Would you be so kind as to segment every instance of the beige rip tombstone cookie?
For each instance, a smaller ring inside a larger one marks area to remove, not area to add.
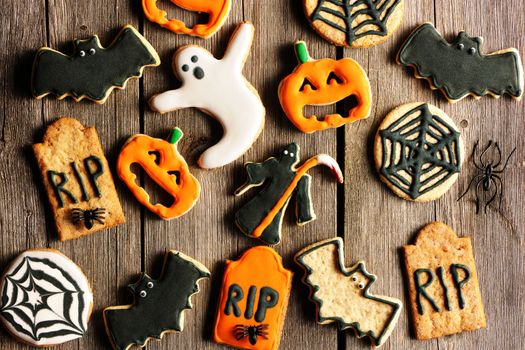
[[[71,118],[60,118],[47,127],[42,143],[33,144],[33,149],[39,166],[59,237],[61,241],[72,239],[124,223],[125,219],[114,184],[110,169],[101,146],[95,127],[84,127],[78,120]]]
[[[354,48],[367,48],[384,42],[395,32],[402,22],[404,9],[404,0],[365,1],[345,0],[303,0],[304,11],[310,24],[316,32],[326,40],[337,46],[344,46]]]
[[[440,222],[434,222],[427,225],[419,232],[414,245],[407,245],[403,247],[406,272],[409,290],[409,302],[416,338],[420,340],[430,339],[462,332],[486,328],[486,320],[484,312],[470,237],[458,237],[450,227]]]

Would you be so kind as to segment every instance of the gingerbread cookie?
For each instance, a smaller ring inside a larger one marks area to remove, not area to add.
[[[216,342],[243,349],[272,350],[278,349],[287,308],[293,273],[283,267],[281,258],[271,247],[257,246],[246,251],[238,261],[228,261],[224,275],[212,340]]]
[[[149,340],[154,339],[160,340],[165,333],[183,331],[184,311],[192,308],[191,296],[199,292],[198,284],[199,280],[210,277],[210,273],[206,267],[197,261],[175,250],[171,250],[166,255],[163,270],[159,279],[153,279],[145,274],[135,283],[128,286],[134,297],[134,301],[132,305],[111,306],[104,309],[103,316],[106,330],[114,349],[125,350],[135,345],[144,347]]]
[[[141,77],[144,68],[150,66],[157,66],[161,63],[158,54],[148,41],[131,25],[126,25],[107,48],[101,47],[99,37],[95,35],[88,39],[74,41],[74,52],[72,57],[47,47],[39,49],[35,58],[33,66],[32,85],[32,93],[38,100],[49,94],[54,94],[59,100],[69,96],[77,102],[85,98],[92,100],[102,105],[114,89],[124,89],[129,79]]]
[[[222,25],[227,17],[231,7],[231,0],[216,0],[212,1],[204,0],[171,0],[171,3],[179,7],[192,12],[205,13],[209,16],[206,24],[197,24],[192,28],[188,28],[182,20],[174,19],[168,19],[166,11],[159,9],[157,5],[157,0],[142,0],[142,5],[146,18],[151,21],[178,34],[185,34],[207,38],[213,35]]]
[[[402,22],[404,6],[404,0],[386,0],[382,1],[364,0],[360,1],[348,0],[303,0],[304,10],[310,24],[324,39],[336,45],[357,48],[364,48],[380,44],[389,38],[397,29]]]
[[[179,128],[174,128],[168,140],[157,139],[143,134],[138,134],[131,137],[122,148],[117,161],[117,172],[119,176],[126,184],[140,203],[163,219],[168,220],[181,216],[190,210],[198,200],[201,188],[197,179],[192,175],[186,162],[177,149],[177,145],[183,134]],[[150,203],[150,197],[146,190],[137,183],[136,176],[131,169],[132,164],[139,164],[149,177],[169,194],[173,198],[173,202],[168,208],[160,203],[154,204]]]
[[[451,228],[441,222],[433,222],[424,227],[419,233],[414,244],[403,246],[406,275],[408,279],[410,308],[414,326],[416,338],[421,340],[435,338],[460,332],[486,328],[486,321],[478,281],[470,237],[459,238]]]
[[[85,334],[93,305],[93,295],[87,279],[79,267],[59,251],[52,249],[35,249],[25,251],[16,257],[4,272],[0,284],[0,319],[11,334],[18,340],[31,346],[48,347],[64,343],[81,337]]]
[[[182,82],[182,86],[178,89],[165,92],[151,98],[150,103],[152,110],[163,113],[183,108],[195,107],[212,116],[220,122],[224,129],[223,137],[217,144],[211,147],[202,154],[198,162],[200,167],[207,169],[221,167],[237,159],[248,150],[257,138],[264,125],[265,109],[256,90],[245,78],[242,74],[242,69],[252,43],[254,28],[248,21],[240,24],[232,36],[229,43],[224,57],[219,60],[212,56],[207,50],[193,45],[181,47],[175,54],[173,60],[173,68],[176,75]]]
[[[366,73],[357,62],[349,58],[335,60],[328,58],[315,60],[310,57],[307,50],[305,41],[297,41],[295,45],[295,51],[299,64],[292,73],[282,80],[279,86],[278,93],[281,105],[286,115],[297,128],[306,133],[333,128],[368,117],[371,110],[372,97],[370,85]],[[347,98],[354,98],[356,102],[355,106],[348,110],[347,115],[343,116],[337,113],[323,116],[312,115],[308,116],[304,115],[304,107],[308,105],[328,105],[340,102]]]
[[[464,145],[456,124],[441,110],[430,104],[417,102],[403,105],[396,108],[389,113],[380,125],[375,138],[374,153],[376,168],[380,175],[382,181],[386,183],[391,190],[403,199],[421,202],[435,200],[444,194],[457,179],[464,157]]]
[[[295,143],[290,143],[282,152],[278,158],[272,157],[261,163],[247,163],[245,166],[248,176],[247,182],[236,191],[235,195],[239,196],[252,188],[266,184],[264,188],[253,198],[238,210],[235,216],[235,222],[242,232],[251,237],[259,239],[268,244],[279,244],[281,237],[282,219],[292,195],[296,191],[296,213],[298,225],[303,225],[316,219],[310,196],[310,188],[311,178],[306,172],[313,167],[323,165],[328,166],[337,178],[339,183],[343,183],[343,176],[338,164],[333,158],[325,154],[319,154],[307,160],[301,166],[295,167],[299,162],[299,146]]]
[[[33,144],[33,148],[42,176],[60,240],[62,241],[72,239],[124,223],[125,219],[113,181],[109,166],[103,151],[96,131],[94,127],[85,128],[80,122],[72,118],[60,118],[47,127],[42,143]]]
[[[523,68],[519,53],[516,49],[512,48],[499,50],[485,55],[480,51],[483,40],[479,37],[470,37],[464,32],[460,32],[456,38],[449,44],[431,23],[424,23],[413,31],[400,49],[397,59],[398,63],[407,66],[414,67],[415,77],[428,80],[432,89],[439,89],[450,102],[456,102],[470,95],[478,99],[488,94],[494,97],[499,97],[504,94],[508,94],[514,98],[519,100],[523,94],[524,88]]]
[[[339,238],[331,238],[311,245],[298,252],[295,256],[295,261],[305,270],[305,275],[302,281],[310,288],[310,298],[317,306],[317,322],[321,324],[337,323],[341,330],[352,328],[359,338],[366,336],[370,338],[374,346],[379,347],[385,343],[397,323],[402,307],[401,301],[390,297],[370,295],[370,289],[377,277],[367,272],[364,262],[361,261],[349,268],[344,267],[343,239]]]

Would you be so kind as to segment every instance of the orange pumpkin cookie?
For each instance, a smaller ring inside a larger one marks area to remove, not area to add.
[[[172,3],[177,6],[189,11],[208,14],[209,18],[207,23],[203,24],[197,24],[189,29],[183,21],[176,19],[168,19],[166,11],[159,9],[157,5],[157,0],[142,0],[142,6],[146,17],[151,21],[178,34],[185,34],[207,38],[213,35],[223,24],[231,8],[231,0],[171,0]]]
[[[297,128],[306,133],[338,127],[344,124],[367,118],[371,110],[372,96],[367,74],[357,62],[349,58],[345,58],[338,60],[327,58],[315,60],[309,56],[305,41],[297,41],[295,45],[295,51],[299,64],[292,73],[282,80],[279,86],[278,93],[281,105],[286,115]],[[357,105],[350,109],[345,116],[336,113],[323,116],[305,116],[303,110],[306,105],[328,105],[336,103],[353,96],[357,101]]]
[[[119,155],[117,165],[117,172],[119,176],[126,184],[140,203],[163,219],[168,220],[181,216],[190,210],[195,204],[200,194],[200,185],[197,179],[190,173],[188,165],[177,149],[177,144],[184,134],[179,128],[174,128],[168,141],[141,134],[135,135],[129,139],[123,147]],[[151,204],[149,195],[144,188],[140,187],[136,181],[136,176],[131,170],[131,166],[134,162],[138,164],[144,169],[148,176],[173,197],[173,203],[169,208],[159,203]]]
[[[271,247],[257,246],[246,251],[238,261],[227,261],[219,302],[213,336],[214,341],[220,343],[243,349],[274,350],[278,348],[286,312],[292,280],[292,272],[283,267],[281,258]]]

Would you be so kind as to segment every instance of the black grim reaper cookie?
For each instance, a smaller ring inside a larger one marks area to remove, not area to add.
[[[123,305],[107,307],[103,313],[106,331],[114,348],[118,350],[126,350],[134,344],[144,346],[152,338],[160,340],[166,332],[182,332],[184,319],[183,311],[192,308],[190,297],[199,291],[198,280],[210,277],[210,273],[205,266],[177,251],[171,250],[166,255],[163,271],[160,278],[156,280],[145,274],[134,284],[128,286],[134,297],[134,303],[130,305]]]
[[[343,183],[343,176],[339,166],[333,158],[325,154],[319,154],[309,159],[296,169],[296,165],[299,161],[299,146],[295,143],[288,144],[278,158],[272,157],[261,163],[249,163],[245,165],[248,177],[247,182],[236,191],[236,195],[241,195],[251,188],[266,184],[263,190],[238,210],[235,216],[236,225],[247,235],[261,240],[268,244],[274,245],[279,243],[283,216],[292,195],[295,191],[297,204],[296,208],[297,224],[303,225],[316,219],[311,203],[310,192],[311,177],[306,173],[309,169],[318,165],[324,165],[330,168],[337,178],[339,183]]]
[[[74,40],[74,54],[69,56],[47,47],[40,48],[37,53],[33,64],[32,87],[32,93],[38,100],[49,94],[56,95],[59,100],[70,96],[77,102],[85,98],[92,100],[99,104],[103,104],[114,88],[124,89],[129,78],[137,78],[141,76],[144,68],[148,66],[157,66],[161,63],[158,54],[148,41],[131,25],[126,25],[121,30],[112,43],[107,48],[101,47],[99,37],[95,35],[85,40]]]
[[[522,63],[518,51],[513,48],[503,49],[486,55],[480,52],[482,38],[469,36],[464,32],[460,32],[456,38],[450,43],[446,41],[431,23],[424,23],[413,31],[400,49],[397,59],[399,64],[414,67],[417,78],[427,79],[430,83],[432,88],[441,90],[450,102],[458,101],[469,95],[479,98],[487,94],[498,97],[506,93],[519,100],[523,94],[524,86]]]

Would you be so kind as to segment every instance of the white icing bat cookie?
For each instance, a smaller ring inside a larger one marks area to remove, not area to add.
[[[243,22],[237,28],[231,38],[224,56],[221,60],[215,58],[212,54],[203,48],[195,45],[184,46],[177,50],[173,59],[173,69],[176,76],[182,81],[182,85],[179,89],[167,91],[152,97],[149,103],[152,110],[162,113],[168,112],[183,108],[195,107],[217,119],[223,127],[224,131],[222,139],[215,145],[206,150],[201,156],[198,162],[200,167],[207,169],[221,167],[237,159],[246,152],[257,138],[264,125],[265,109],[256,90],[243,76],[242,70],[250,49],[254,32],[254,25],[248,22]]]

